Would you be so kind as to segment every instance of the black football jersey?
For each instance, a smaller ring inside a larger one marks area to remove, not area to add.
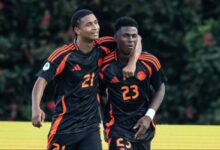
[[[99,122],[98,107],[97,94],[98,76],[102,63],[103,57],[110,53],[111,51],[115,49],[115,43],[112,37],[104,37],[94,42],[94,47],[89,53],[85,54],[80,51],[75,43],[71,43],[59,48],[52,53],[47,59],[44,65],[37,75],[38,76],[43,78],[49,82],[49,81],[53,80],[56,89],[55,94],[56,107],[54,113],[51,126],[50,135],[64,133],[76,133],[84,131],[90,131],[93,129],[98,129],[97,125]]]
[[[151,99],[154,91],[157,91],[161,84],[165,81],[165,77],[162,70],[159,60],[154,56],[148,53],[143,52],[140,56],[137,62],[136,67],[135,76],[127,79],[123,80],[122,70],[124,66],[117,59],[117,53],[114,51],[104,58],[103,62],[103,66],[100,73],[100,92],[102,96],[107,88],[108,97],[108,101],[106,106],[104,109],[104,124],[106,133],[110,137],[114,137],[123,136],[135,141],[134,136],[137,130],[134,130],[133,128],[139,119],[144,116],[151,102]],[[153,123],[148,130],[149,135],[147,133],[145,139],[150,135],[150,131],[154,130]]]

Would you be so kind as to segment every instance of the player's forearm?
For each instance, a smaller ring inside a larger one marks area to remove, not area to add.
[[[32,109],[37,108],[41,107],[40,106],[40,104],[44,91],[47,84],[47,81],[44,79],[40,77],[39,77],[35,83],[35,84],[32,91]]]
[[[140,36],[138,34],[138,38],[136,46],[134,50],[131,54],[131,55],[129,59],[129,63],[135,63],[135,65],[142,51],[142,45],[141,40],[142,40]]]
[[[150,108],[152,108],[156,112],[160,106],[164,98],[165,92],[165,85],[163,82],[153,98],[151,104],[150,103]]]

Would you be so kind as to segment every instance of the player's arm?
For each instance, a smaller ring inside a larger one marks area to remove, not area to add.
[[[165,92],[165,85],[166,84],[162,83],[159,88],[152,100],[151,105],[150,103],[150,108],[148,109],[154,109],[152,110],[156,112],[154,114],[156,113],[160,106],[164,98]],[[149,116],[146,112],[146,116],[150,118],[152,120],[154,116],[155,115],[150,115],[149,113]]]
[[[40,128],[42,126],[42,122],[43,122],[45,118],[45,114],[41,108],[40,109],[40,104],[45,88],[47,84],[47,82],[44,78],[40,77],[38,77],[38,79],[36,81],[32,91],[32,122],[33,126]]]
[[[132,75],[133,77],[136,69],[136,63],[139,57],[142,50],[141,36],[138,35],[138,38],[136,46],[133,52],[132,53],[128,63],[123,69],[123,75],[124,79],[127,78],[131,77]]]
[[[164,98],[165,92],[165,86],[164,82],[166,81],[166,78],[161,67],[159,62],[156,57],[152,56],[147,56],[152,58],[147,62],[146,63],[151,67],[152,71],[152,74],[150,79],[150,83],[152,86],[155,92],[154,96],[153,97],[150,101],[151,102],[145,116],[141,117],[135,126],[134,128],[139,128],[134,137],[138,139],[141,138],[143,134],[144,135],[147,129],[149,128],[150,124],[154,117]]]
[[[69,51],[72,50],[66,51],[68,50],[65,46],[62,48],[60,48],[53,52],[48,58],[45,63],[43,67],[37,74],[38,78],[36,81],[32,91],[32,122],[33,126],[38,127],[38,128],[42,126],[42,122],[43,122],[45,118],[45,114],[41,108],[40,109],[40,104],[46,85],[57,76],[62,72],[65,66],[66,61],[69,55]]]
[[[153,119],[156,112],[160,106],[163,100],[165,93],[165,85],[166,84],[162,83],[159,88],[152,100],[152,101],[149,108],[146,113],[144,117],[143,115],[142,119],[141,117],[135,126],[134,129],[139,128],[135,135],[135,138],[139,139],[144,135],[146,131],[149,127],[151,122]]]
[[[141,38],[138,34],[138,38],[136,46],[133,52],[132,53],[128,63],[123,69],[123,75],[124,79],[129,77],[134,76],[134,75],[136,68],[136,63],[139,57],[142,50],[142,47]],[[100,48],[101,48],[104,53],[103,54],[103,58],[108,55],[108,54],[116,49],[117,45],[113,37],[105,36],[107,37],[103,37],[98,40],[96,40],[96,44],[98,44]]]

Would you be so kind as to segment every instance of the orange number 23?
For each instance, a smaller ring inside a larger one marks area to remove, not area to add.
[[[123,86],[121,87],[123,100],[126,100],[124,101],[128,100],[135,99],[139,96],[139,92],[138,87],[137,85],[132,85],[128,86]],[[133,95],[131,96],[130,97],[129,93],[131,89]]]

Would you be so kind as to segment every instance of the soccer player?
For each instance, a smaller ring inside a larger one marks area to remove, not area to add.
[[[57,49],[48,57],[44,65],[37,75],[38,77],[33,88],[32,95],[32,125],[40,128],[45,117],[44,111],[40,107],[40,103],[46,86],[50,81],[54,81],[56,86],[56,91],[55,95],[56,107],[53,115],[51,128],[48,137],[48,143],[47,150],[75,150],[73,149],[81,150],[102,150],[99,129],[99,119],[97,95],[98,76],[102,62],[102,58],[115,49],[116,45],[112,37],[106,37],[98,39],[99,37],[99,25],[96,17],[90,10],[79,10],[72,15],[71,24],[76,35],[76,40]],[[131,58],[128,68],[135,68],[137,56],[135,52]],[[131,75],[131,71],[124,74],[127,77]]]
[[[154,116],[160,105],[164,97],[165,91],[165,87],[164,83],[165,79],[159,60],[150,53],[142,52],[137,62],[136,67],[135,76],[124,80],[122,74],[122,68],[128,63],[130,54],[131,54],[137,41],[138,33],[138,26],[136,21],[132,18],[124,16],[118,19],[115,28],[115,40],[117,44],[117,50],[112,52],[103,59],[103,66],[100,73],[100,92],[104,121],[105,131],[109,145],[109,150],[150,150],[150,144],[155,132],[155,126],[153,122]],[[107,94],[107,101],[105,104],[105,98]],[[154,91],[156,93],[150,93]]]

